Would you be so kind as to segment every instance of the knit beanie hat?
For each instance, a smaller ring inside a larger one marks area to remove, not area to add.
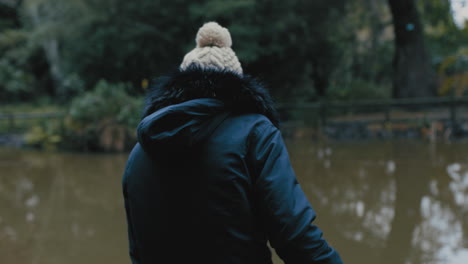
[[[243,72],[239,61],[234,52],[231,48],[232,44],[232,40],[229,31],[215,22],[207,22],[198,31],[196,38],[196,46],[193,50],[186,54],[180,67],[183,71],[191,65],[195,65],[204,69],[214,69],[231,71],[240,74]]]

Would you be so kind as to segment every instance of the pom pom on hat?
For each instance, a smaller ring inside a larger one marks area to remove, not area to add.
[[[201,27],[198,32],[196,38],[197,47],[201,48],[204,47],[216,46],[220,48],[224,48],[225,47],[230,48],[232,45],[232,40],[229,31],[215,22],[208,22]]]
[[[233,72],[238,74],[242,74],[242,68],[238,59],[234,52],[231,48],[232,44],[232,40],[229,31],[215,22],[207,22],[198,31],[196,38],[196,48],[186,54],[180,67],[183,70],[187,69],[190,65],[195,65],[203,69],[215,69],[224,71],[225,70]]]

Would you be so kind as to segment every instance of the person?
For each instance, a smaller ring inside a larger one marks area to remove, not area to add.
[[[201,27],[196,36],[197,46],[185,56],[178,70],[168,76],[160,78],[148,93],[142,121],[137,128],[138,142],[129,156],[123,178],[123,190],[127,220],[130,257],[133,264],[162,263],[223,263],[262,264],[273,263],[269,245],[274,248],[280,258],[287,264],[304,263],[342,263],[340,256],[322,236],[322,231],[312,223],[316,215],[295,177],[278,125],[278,116],[269,93],[259,80],[244,73],[235,53],[231,48],[232,42],[229,31],[215,22],[208,22]]]

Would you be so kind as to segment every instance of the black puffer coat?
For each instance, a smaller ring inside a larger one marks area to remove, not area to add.
[[[264,264],[271,263],[271,254],[267,244],[267,240],[286,263],[342,263],[338,254],[322,237],[322,233],[312,222],[316,215],[309,204],[296,179],[277,124],[276,114],[268,94],[262,86],[252,78],[227,72],[208,71],[192,68],[160,80],[149,94],[144,118],[138,128],[139,141],[130,155],[123,179],[123,187],[128,225],[131,259],[134,264],[163,263]]]

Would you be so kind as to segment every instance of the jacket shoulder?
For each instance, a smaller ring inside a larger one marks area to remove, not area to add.
[[[269,118],[262,114],[254,113],[247,113],[243,114],[233,114],[226,120],[230,127],[232,126],[234,128],[242,134],[246,134],[250,138],[255,138],[261,136],[262,133],[271,133],[279,130],[275,125]]]
[[[246,126],[243,127],[243,129],[250,128],[255,130],[259,130],[263,129],[270,128],[276,129],[276,127],[269,118],[262,114],[256,113],[246,113],[242,114],[234,114],[231,118],[232,121],[237,123],[238,122],[245,124]]]

